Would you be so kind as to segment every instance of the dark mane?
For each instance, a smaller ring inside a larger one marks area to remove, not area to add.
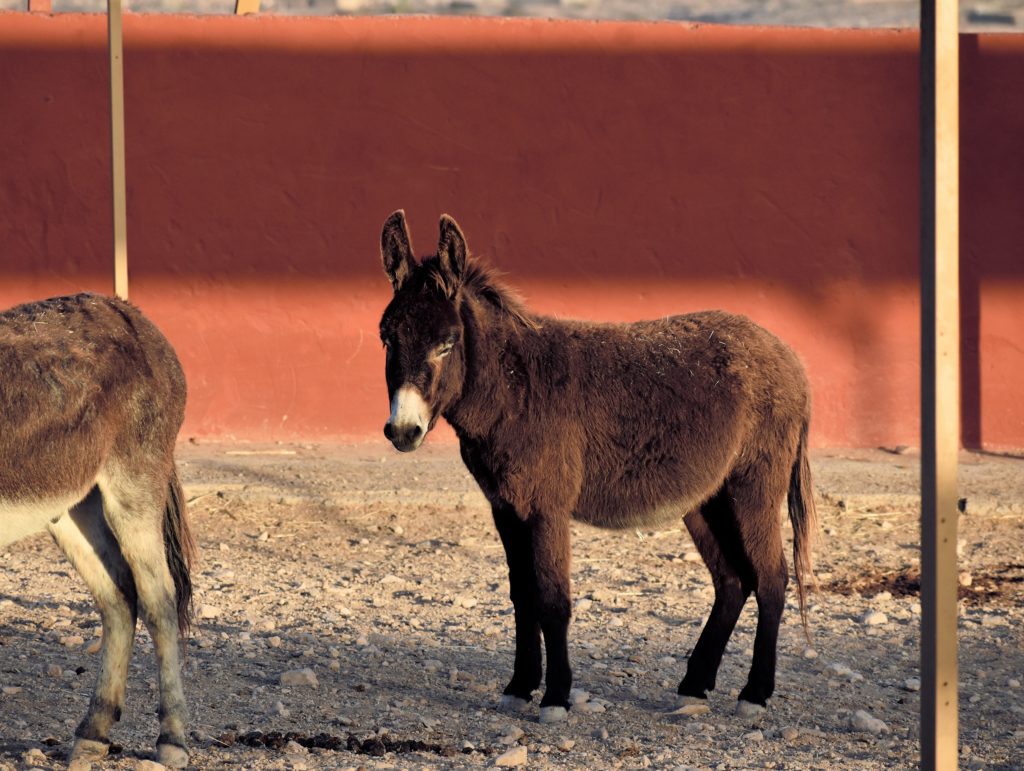
[[[539,329],[541,325],[538,319],[530,312],[517,292],[506,285],[500,280],[501,272],[475,257],[470,257],[467,262],[462,288],[490,304],[519,323],[533,330]],[[443,291],[450,295],[452,290],[436,258],[423,261],[423,266],[429,268],[431,278]]]

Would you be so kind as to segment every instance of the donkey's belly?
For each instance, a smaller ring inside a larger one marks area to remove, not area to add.
[[[682,517],[705,501],[711,494],[702,492],[694,494],[688,494],[656,501],[637,497],[609,494],[598,496],[588,496],[582,499],[572,515],[574,519],[602,528],[621,529],[640,527],[663,527],[680,521]]]
[[[48,523],[64,514],[81,499],[81,495],[66,497],[16,502],[0,500],[0,548],[45,529]]]

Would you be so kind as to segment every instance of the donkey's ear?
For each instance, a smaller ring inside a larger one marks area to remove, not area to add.
[[[384,223],[381,236],[381,254],[384,269],[390,280],[396,292],[408,277],[416,266],[404,211],[400,209],[391,214]]]
[[[462,283],[466,269],[467,249],[465,238],[459,226],[454,219],[447,214],[443,214],[440,219],[440,236],[437,254],[446,277],[450,280],[453,294]]]

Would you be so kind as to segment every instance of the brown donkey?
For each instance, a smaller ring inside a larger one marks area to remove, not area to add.
[[[716,599],[678,688],[679,701],[704,700],[714,687],[722,654],[748,595],[756,594],[758,618],[752,666],[738,706],[751,718],[762,712],[775,687],[776,645],[788,577],[778,510],[787,493],[801,611],[804,615],[803,581],[810,571],[810,538],[816,526],[807,451],[810,409],[807,380],[794,352],[768,332],[744,318],[714,310],[633,324],[601,324],[559,320],[530,313],[485,267],[468,258],[464,237],[454,219],[442,215],[437,255],[415,261],[403,211],[396,211],[384,224],[380,248],[395,293],[381,320],[391,414],[383,431],[399,451],[413,451],[441,415],[456,429],[464,461],[491,504],[507,557],[516,628],[515,670],[501,700],[505,707],[522,708],[542,679],[541,634],[547,654],[546,688],[541,704],[541,722],[561,720],[568,711],[571,676],[566,644],[570,613],[570,519],[610,528],[652,527],[682,517],[712,576]]]
[[[172,767],[186,766],[185,707],[178,657],[179,634],[187,629],[191,597],[189,568],[192,546],[173,455],[175,440],[183,418],[187,386],[179,363],[168,341],[134,306],[118,299],[85,294],[17,306],[0,315],[0,546],[47,528],[94,595],[102,617],[103,649],[97,684],[84,720],[78,725],[71,761],[78,766],[107,754],[111,724],[119,719],[124,705],[127,673],[139,609],[153,638],[158,661],[160,687],[158,761]]]

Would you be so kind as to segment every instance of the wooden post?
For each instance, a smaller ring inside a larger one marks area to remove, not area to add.
[[[52,0],[27,0],[27,11],[35,13],[52,13]]]
[[[958,7],[956,0],[921,0],[921,294],[922,318],[921,355],[922,495],[921,528],[922,608],[921,631],[921,769],[956,769],[958,764],[957,563],[957,473],[960,442],[959,401],[958,162],[959,158]]]
[[[121,298],[128,299],[128,275],[126,229],[126,196],[125,163],[123,60],[123,44],[121,0],[108,0],[108,41],[110,72],[112,175],[114,267],[114,291]]]
[[[260,8],[260,0],[236,0],[235,11],[235,15],[253,14],[258,13]]]

